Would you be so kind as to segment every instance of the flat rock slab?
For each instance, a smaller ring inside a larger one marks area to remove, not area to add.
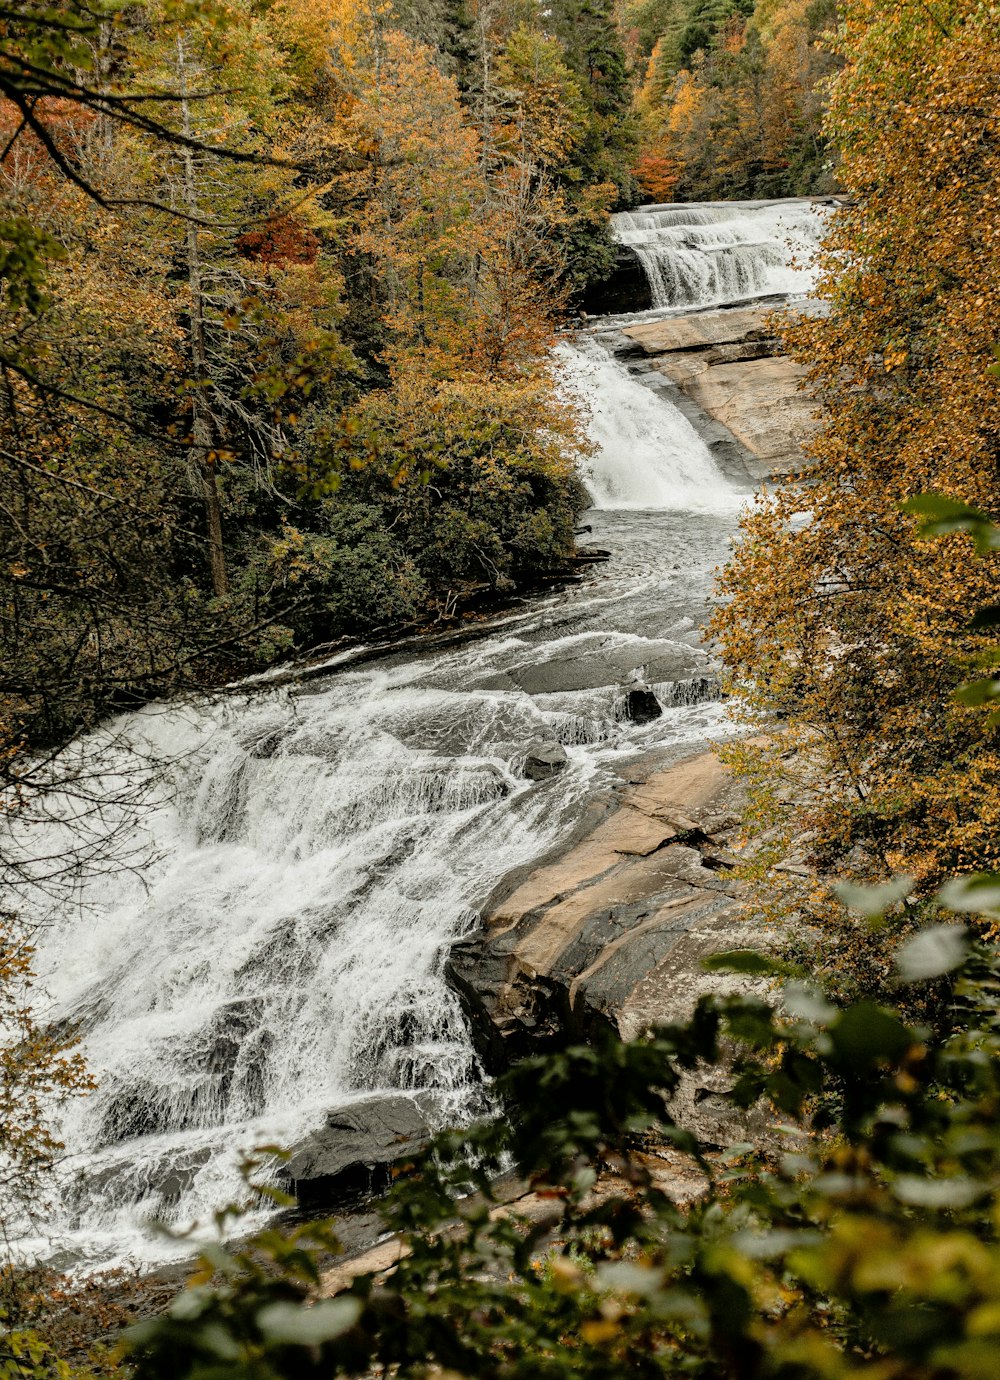
[[[798,388],[806,370],[786,356],[710,366],[682,383],[683,390],[707,413],[724,424],[760,463],[755,477],[760,478],[801,468],[803,461],[802,442],[815,433],[819,425],[814,417],[815,403]]]
[[[629,1040],[656,1026],[687,1018],[704,993],[746,990],[746,978],[705,972],[702,961],[715,951],[759,945],[761,938],[740,918],[740,885],[731,868],[738,861],[741,791],[714,753],[703,752],[663,769],[653,765],[617,792],[617,808],[600,820],[561,857],[529,873],[506,897],[494,901],[480,931],[452,948],[446,971],[468,1014],[482,1058],[490,1071],[500,1071],[515,1059],[609,1031]],[[716,1068],[687,1073],[672,1103],[675,1116],[709,1143],[723,1145],[747,1138],[752,1129],[747,1115],[730,1104],[728,1071]]]
[[[528,874],[508,896],[494,901],[480,931],[454,947],[447,964],[450,980],[461,995],[487,1066],[497,1070],[523,1054],[585,1036],[597,1025],[625,1034],[686,1015],[701,992],[720,980],[701,971],[701,957],[716,946],[722,927],[735,925],[739,886],[729,865],[736,860],[739,790],[713,753],[701,753],[665,770],[654,771],[620,790],[615,808],[560,858]],[[653,975],[670,970],[670,981],[658,982]]]
[[[747,307],[727,310],[707,311],[685,316],[679,316],[628,327],[621,333],[640,344],[647,354],[656,355],[670,352],[706,349],[712,346],[745,342],[750,335],[771,334],[764,323],[774,308]]]
[[[573,692],[623,683],[636,672],[636,652],[634,647],[586,647],[578,653],[508,668],[505,674],[510,684],[529,694],[560,693]],[[678,642],[652,641],[643,650],[643,674],[647,682],[688,681],[705,669],[707,658],[700,650]],[[488,688],[481,682],[477,682],[481,688]]]

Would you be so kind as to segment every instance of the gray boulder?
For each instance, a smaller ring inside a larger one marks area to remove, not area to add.
[[[301,1208],[323,1209],[381,1192],[390,1184],[392,1167],[417,1155],[428,1143],[438,1119],[439,1098],[433,1093],[371,1095],[328,1113],[325,1124],[300,1142],[283,1168],[283,1177],[288,1181]]]
[[[535,781],[546,780],[564,769],[568,761],[568,756],[565,748],[557,742],[536,741],[528,747],[525,758],[524,775],[529,779]]]

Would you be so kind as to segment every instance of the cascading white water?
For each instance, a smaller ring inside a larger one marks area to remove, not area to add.
[[[725,305],[764,296],[808,293],[815,274],[810,264],[823,230],[823,211],[808,199],[793,199],[776,202],[713,203],[648,206],[612,217],[614,238],[634,251],[647,274],[655,308],[702,308]]]
[[[588,789],[621,757],[723,732],[711,671],[697,628],[737,501],[694,432],[668,403],[637,383],[592,342],[559,352],[573,388],[587,396],[600,447],[590,482],[599,505],[661,510],[639,514],[592,513],[595,535],[618,551],[589,586],[547,600],[494,634],[446,653],[394,655],[299,686],[235,694],[216,701],[148,707],[79,747],[102,763],[87,792],[108,793],[109,809],[89,815],[95,857],[102,827],[115,833],[121,784],[139,776],[149,783],[117,865],[80,883],[71,898],[28,888],[17,897],[18,909],[38,922],[39,1013],[78,1026],[98,1092],[71,1105],[64,1118],[60,1194],[43,1242],[25,1229],[20,1251],[78,1264],[162,1258],[168,1248],[142,1228],[151,1217],[184,1224],[211,1212],[238,1192],[238,1155],[258,1144],[294,1141],[323,1121],[326,1111],[373,1092],[435,1090],[442,1119],[466,1117],[482,1098],[482,1083],[464,1017],[443,976],[443,959],[496,881],[568,836]],[[20,840],[26,854],[53,859],[65,849],[74,803],[49,797],[46,818]],[[552,780],[534,784],[519,773],[527,746],[537,738],[566,744],[569,765]],[[638,677],[655,688],[664,706],[663,718],[642,726],[628,720],[623,686]]]
[[[511,763],[546,726],[530,698],[456,692],[420,684],[423,665],[399,673],[350,672],[313,693],[272,692],[201,707],[153,707],[115,727],[134,743],[142,761],[158,756],[173,766],[143,824],[149,861],[143,871],[97,876],[83,889],[84,910],[67,907],[45,916],[36,958],[55,1018],[79,1021],[98,1092],[71,1106],[62,1131],[69,1151],[62,1168],[62,1245],[92,1258],[149,1250],[136,1226],[145,1217],[187,1222],[218,1207],[237,1190],[236,1150],[301,1137],[329,1109],[371,1090],[434,1088],[441,1093],[442,1114],[462,1118],[477,1093],[476,1063],[461,1011],[441,976],[441,956],[470,920],[469,904],[503,873],[544,848],[587,773],[571,772],[556,803],[513,774]],[[54,823],[35,846],[58,849],[60,826]],[[124,746],[119,746],[121,773],[130,770]]]
[[[683,413],[631,375],[592,339],[580,338],[573,343],[561,342],[555,350],[564,384],[582,405],[594,451],[584,466],[583,477],[597,509],[657,509],[703,513],[734,513],[746,499],[746,494],[736,490],[722,474],[707,447]]]

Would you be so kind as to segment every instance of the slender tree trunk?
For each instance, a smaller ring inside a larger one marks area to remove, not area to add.
[[[113,63],[113,50],[114,30],[110,22],[106,21],[100,24],[95,54],[94,77],[95,83],[104,94],[110,87]],[[110,159],[114,146],[114,122],[108,114],[102,113],[97,117],[95,143],[105,158]]]
[[[493,7],[488,0],[481,0],[477,17],[479,34],[481,95],[479,115],[481,149],[480,154],[481,165],[486,172],[491,171],[494,157],[492,120],[493,82],[490,26],[494,17]]]
[[[213,450],[213,420],[205,392],[209,377],[209,371],[205,332],[205,310],[198,226],[195,218],[198,213],[197,194],[193,153],[189,146],[182,149],[183,192],[185,208],[192,219],[187,220],[185,242],[190,301],[190,354],[193,376],[192,409],[192,441],[196,463],[201,481],[206,515],[209,561],[213,592],[216,597],[224,597],[229,591],[222,531],[221,504]],[[177,41],[178,68],[180,83],[183,133],[187,139],[192,137],[187,85],[187,68],[183,36],[179,35]]]

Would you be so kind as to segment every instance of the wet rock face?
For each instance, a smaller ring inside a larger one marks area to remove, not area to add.
[[[662,710],[660,703],[653,691],[648,686],[636,686],[628,690],[626,697],[626,712],[629,719],[636,723],[641,724],[652,722],[661,716]]]
[[[567,749],[557,742],[543,742],[539,741],[530,745],[525,756],[524,774],[529,780],[540,781],[548,779],[564,769],[568,761]]]
[[[619,244],[614,265],[608,277],[601,281],[588,285],[583,305],[588,314],[601,316],[611,314],[646,310],[653,305],[651,288],[648,277],[638,257],[630,247]]]
[[[732,989],[735,979],[703,971],[702,959],[723,949],[753,946],[760,938],[748,932],[738,913],[739,884],[732,874],[739,805],[737,789],[713,754],[703,754],[622,788],[617,808],[566,853],[534,871],[487,915],[482,930],[452,948],[446,974],[463,1001],[483,1063],[497,1073],[516,1059],[590,1036],[600,1027],[631,1039],[653,1026],[686,1018],[704,991]],[[685,1123],[711,1141],[724,1145],[749,1134],[744,1116],[729,1105],[726,1076],[715,1072],[690,1077],[678,1094],[677,1108]]]
[[[430,1093],[369,1096],[329,1113],[325,1124],[296,1146],[281,1175],[293,1191],[300,1207],[308,1210],[329,1208],[361,1200],[390,1186],[392,1167],[420,1152],[431,1138],[431,1125],[437,1121],[438,1099]]]

